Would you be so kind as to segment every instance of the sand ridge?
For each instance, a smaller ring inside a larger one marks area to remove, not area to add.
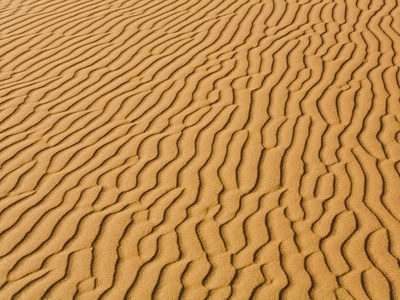
[[[400,299],[400,17],[400,9],[397,0],[306,0],[302,1],[276,0],[79,0],[4,0],[0,5],[0,299]]]

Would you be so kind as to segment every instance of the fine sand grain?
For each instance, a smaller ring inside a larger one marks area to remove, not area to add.
[[[16,0],[1,0],[0,5],[0,300],[77,299],[143,300],[254,299],[322,299],[400,299],[400,6],[397,0]]]

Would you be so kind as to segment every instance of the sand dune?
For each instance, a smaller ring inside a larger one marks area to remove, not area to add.
[[[0,299],[382,299],[400,299],[400,9],[397,0],[292,0],[3,0],[0,8]]]

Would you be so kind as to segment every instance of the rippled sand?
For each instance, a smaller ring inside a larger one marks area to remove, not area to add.
[[[0,8],[0,299],[26,300],[45,299],[132,299],[136,300],[209,299],[287,299],[291,300],[316,299],[400,299],[400,8],[397,0],[303,0],[2,0]]]

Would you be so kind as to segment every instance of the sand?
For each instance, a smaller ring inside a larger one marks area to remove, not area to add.
[[[0,11],[0,299],[112,299],[192,299],[295,299],[400,299],[400,8],[397,0],[62,0],[2,0]]]

